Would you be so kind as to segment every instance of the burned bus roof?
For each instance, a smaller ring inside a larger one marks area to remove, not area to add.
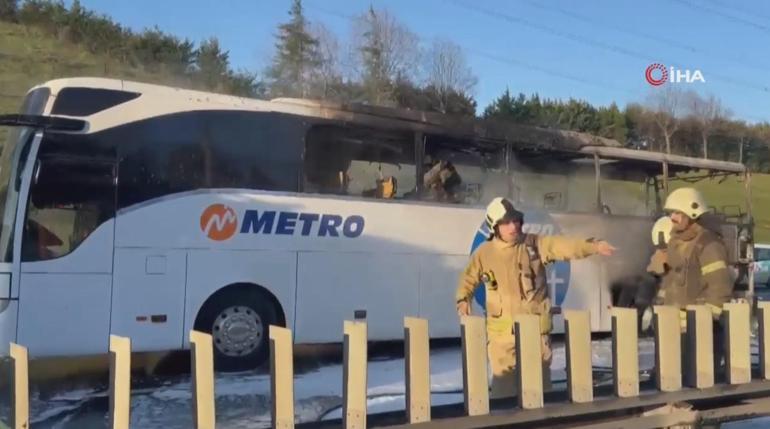
[[[145,95],[149,97],[148,104],[131,111],[135,119],[180,110],[235,109],[289,114],[303,117],[312,124],[327,124],[344,127],[353,124],[360,127],[393,132],[419,132],[475,142],[478,146],[510,143],[515,151],[531,158],[572,159],[597,154],[603,158],[612,158],[647,169],[653,169],[655,163],[668,162],[673,171],[700,168],[740,173],[747,170],[742,164],[709,160],[628,149],[615,140],[580,132],[544,128],[512,123],[507,121],[411,110],[402,108],[374,106],[356,103],[339,103],[307,99],[279,98],[269,101],[118,79],[83,77],[72,77],[48,81],[38,86],[48,87],[53,98],[64,89],[74,87],[112,89],[141,94],[134,102],[141,103]],[[114,126],[127,119],[123,114],[102,115],[98,124],[90,123],[93,117],[87,119],[93,129]]]
[[[321,118],[333,121],[353,122],[368,126],[394,129],[407,129],[458,138],[503,143],[513,143],[514,145],[533,149],[578,151],[585,146],[592,145],[610,147],[623,147],[615,140],[580,132],[551,129],[513,123],[506,121],[421,111],[399,108],[374,106],[352,103],[337,103],[313,100],[288,98],[278,98],[270,101],[276,111],[304,116]]]
[[[282,106],[280,110],[296,114],[368,125],[402,129],[410,127],[414,130],[487,142],[512,143],[517,150],[552,159],[568,159],[597,154],[602,158],[619,160],[648,169],[659,168],[663,162],[668,163],[672,172],[696,169],[705,169],[736,173],[744,173],[747,169],[743,164],[725,161],[711,160],[625,148],[615,140],[579,132],[544,128],[501,121],[454,115],[366,105],[334,103],[302,99],[279,98],[270,102]]]
[[[622,148],[591,146],[585,146],[580,151],[581,153],[593,155],[595,154],[604,159],[633,160],[646,164],[652,164],[659,165],[665,162],[671,166],[676,167],[686,167],[683,169],[700,169],[713,170],[736,173],[743,173],[748,170],[743,164],[739,163],[725,161],[704,159],[647,151]]]

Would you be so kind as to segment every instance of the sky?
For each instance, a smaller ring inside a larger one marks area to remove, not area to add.
[[[303,0],[309,21],[322,23],[343,43],[350,38],[351,17],[365,12],[371,3],[376,8],[385,8],[420,37],[421,43],[426,45],[436,38],[449,39],[461,46],[478,81],[473,93],[481,110],[508,88],[512,93],[539,94],[541,98],[582,99],[600,107],[616,102],[621,108],[630,102],[643,102],[649,94],[670,85],[719,97],[735,118],[752,123],[770,120],[770,58],[767,48],[770,43],[770,2],[759,0],[586,0],[581,2],[560,0]],[[273,54],[278,24],[287,21],[291,0],[81,0],[81,4],[137,31],[157,25],[162,30],[196,42],[215,35],[229,54],[232,68],[262,72]],[[688,72],[700,71],[704,81],[668,83],[658,87],[648,84],[644,71],[654,62]]]

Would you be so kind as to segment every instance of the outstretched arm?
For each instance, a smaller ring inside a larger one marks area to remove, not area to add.
[[[608,256],[612,255],[616,249],[611,245],[605,241],[597,241],[567,236],[543,236],[538,238],[538,247],[544,262],[560,261],[576,259],[580,259],[597,254]]]

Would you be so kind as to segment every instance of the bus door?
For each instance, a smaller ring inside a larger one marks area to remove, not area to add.
[[[106,353],[108,349],[111,296],[115,202],[116,168],[114,161],[52,153],[46,154],[47,147],[56,147],[55,137],[46,136],[40,146],[39,155],[29,180],[29,194],[22,218],[20,285],[18,326],[18,342],[29,348],[31,355],[42,356],[76,354]]]

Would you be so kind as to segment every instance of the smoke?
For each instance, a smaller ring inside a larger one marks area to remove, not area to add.
[[[646,176],[640,171],[633,171],[627,166],[602,165],[602,176],[600,181],[603,216],[598,213],[596,186],[596,175],[593,159],[575,160],[536,159],[523,156],[511,159],[510,175],[505,179],[512,182],[514,204],[524,209],[549,212],[562,233],[571,236],[606,240],[618,249],[612,257],[595,260],[600,283],[615,287],[628,288],[631,295],[635,295],[637,287],[643,282],[647,264],[654,250],[650,236],[655,206],[654,191],[650,190],[649,202],[646,190]]]
[[[532,160],[525,157],[514,157],[511,161],[511,172],[506,180],[510,180],[513,193],[514,202],[524,208],[580,213],[596,213],[598,209],[596,190],[596,179],[593,159],[569,160],[548,160],[544,159]],[[606,214],[630,216],[649,216],[654,209],[654,200],[648,201],[645,189],[645,176],[638,174],[634,176],[626,174],[625,178],[605,177],[604,172],[600,182],[602,207]],[[495,188],[501,187],[496,184]]]

